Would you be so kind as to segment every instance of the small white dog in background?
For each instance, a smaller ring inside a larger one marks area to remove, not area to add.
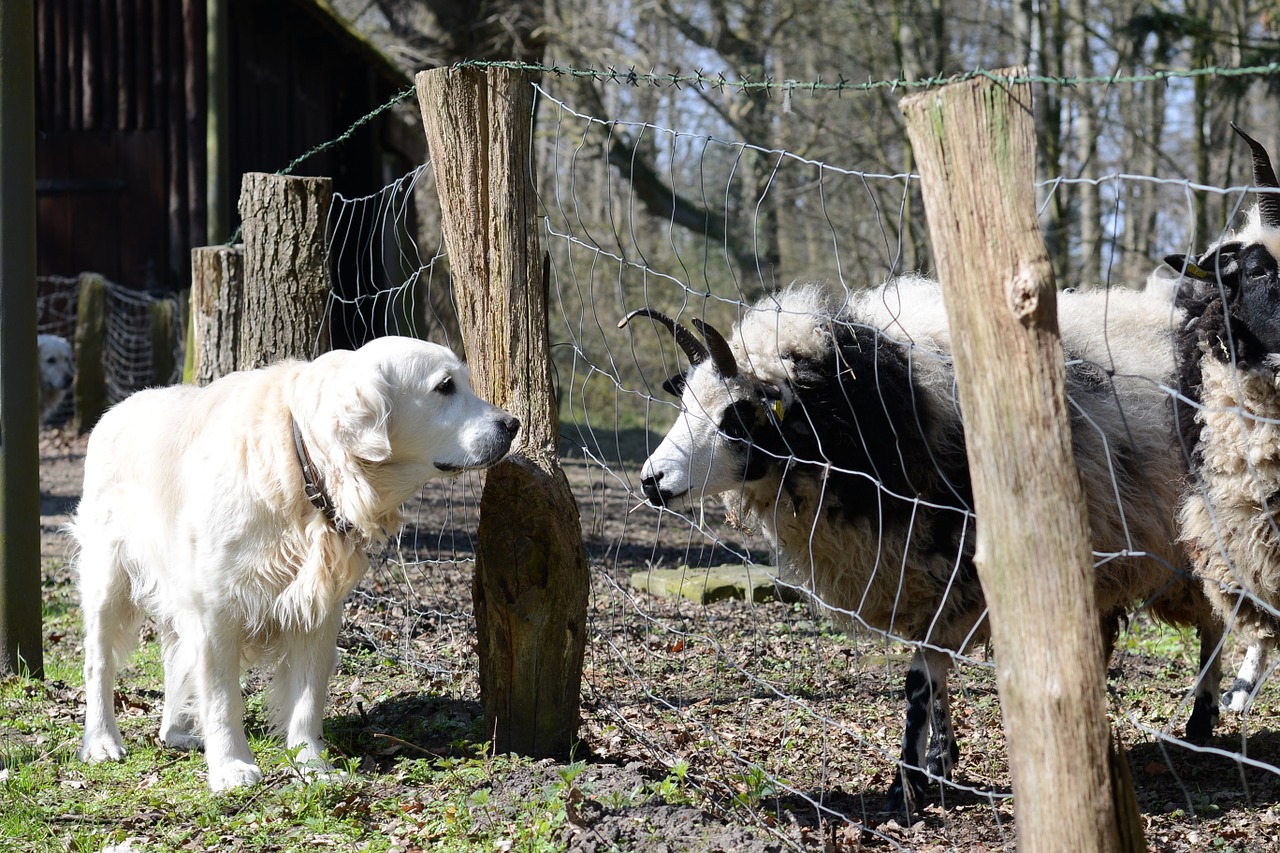
[[[38,353],[39,399],[38,408],[40,420],[42,424],[58,406],[67,390],[71,389],[74,379],[75,371],[72,347],[66,339],[55,335],[41,334],[37,337]]]
[[[209,785],[217,791],[261,780],[244,731],[240,668],[259,660],[276,665],[266,702],[271,723],[312,773],[332,770],[322,756],[321,727],[344,599],[369,568],[364,548],[384,541],[401,523],[400,506],[428,480],[494,464],[507,454],[519,428],[517,419],[473,395],[465,365],[447,348],[407,338],[375,339],[357,351],[332,351],[309,363],[296,360],[224,377],[205,387],[180,386],[140,391],[107,412],[91,434],[86,457],[84,495],[69,528],[77,541],[80,591],[84,617],[86,717],[81,757],[88,762],[119,759],[126,753],[112,707],[117,666],[136,641],[143,610],[156,617],[162,644],[166,692],[158,736],[169,746],[206,752]]]

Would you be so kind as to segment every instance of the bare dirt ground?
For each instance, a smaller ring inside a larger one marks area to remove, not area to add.
[[[982,648],[961,664],[953,684],[955,717],[963,755],[955,776],[914,820],[884,810],[900,736],[902,680],[910,649],[879,639],[850,639],[800,603],[725,601],[703,604],[633,592],[630,573],[685,564],[695,568],[768,556],[763,543],[706,517],[701,528],[637,505],[621,471],[636,468],[634,460],[601,468],[578,454],[566,459],[566,470],[578,498],[592,571],[590,639],[584,676],[582,741],[575,799],[562,845],[569,850],[1008,850],[1014,848],[1013,808],[992,666]],[[400,780],[395,771],[398,755],[417,751],[439,754],[480,731],[468,566],[480,484],[462,480],[429,487],[409,510],[406,534],[382,556],[349,605],[326,735],[366,772],[403,786],[405,802],[424,795],[421,783]],[[1111,666],[1112,717],[1126,746],[1151,850],[1280,850],[1280,712],[1270,687],[1245,718],[1226,716],[1206,753],[1169,740],[1185,722],[1194,643],[1157,631],[1139,618]],[[68,585],[67,542],[60,529],[79,496],[85,439],[47,430],[41,440],[41,523],[47,586]],[[566,766],[544,762],[503,777],[492,793],[496,810],[565,778]],[[369,661],[389,658],[404,664],[389,678]]]

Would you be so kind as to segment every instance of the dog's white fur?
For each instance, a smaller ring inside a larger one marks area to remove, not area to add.
[[[320,773],[331,769],[322,756],[321,726],[328,681],[334,670],[342,601],[368,569],[363,547],[383,541],[401,524],[400,506],[429,479],[493,464],[507,453],[520,423],[473,395],[465,366],[445,347],[405,338],[380,338],[355,351],[333,351],[310,362],[291,361],[222,378],[204,388],[181,386],[141,391],[105,413],[91,436],[86,457],[84,494],[70,527],[79,547],[78,562],[85,631],[86,722],[81,757],[90,762],[118,759],[126,752],[112,711],[116,667],[135,642],[143,610],[155,617],[164,652],[165,698],[159,735],[174,748],[205,748],[210,786],[217,791],[261,780],[244,732],[240,669],[256,661],[277,663],[266,701],[270,719],[304,767]],[[308,500],[292,430],[292,416],[336,510],[336,523]]]
[[[55,335],[41,334],[37,337],[38,353],[39,400],[37,404],[41,423],[57,408],[67,390],[72,387],[75,373],[72,347],[66,339]]]

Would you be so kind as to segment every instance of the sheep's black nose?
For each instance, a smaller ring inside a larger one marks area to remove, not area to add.
[[[658,484],[662,477],[662,472],[656,474],[642,479],[641,483],[643,492],[647,501],[652,505],[656,507],[660,507],[665,505],[665,497],[660,489]]]

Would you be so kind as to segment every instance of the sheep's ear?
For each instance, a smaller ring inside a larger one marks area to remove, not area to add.
[[[336,408],[337,430],[337,439],[350,454],[359,459],[371,462],[383,462],[390,458],[392,450],[389,433],[390,402],[384,382],[378,381],[364,386],[356,385],[349,386],[343,394]]]
[[[1212,274],[1195,263],[1191,256],[1180,254],[1172,254],[1164,257],[1164,263],[1186,276],[1206,282],[1212,278]]]
[[[687,374],[683,373],[679,373],[671,376],[662,383],[662,388],[668,393],[677,398],[683,395],[686,385],[686,380]]]
[[[761,400],[762,405],[779,424],[784,421],[790,409],[794,399],[793,395],[785,393],[780,389],[768,388],[764,393]]]

